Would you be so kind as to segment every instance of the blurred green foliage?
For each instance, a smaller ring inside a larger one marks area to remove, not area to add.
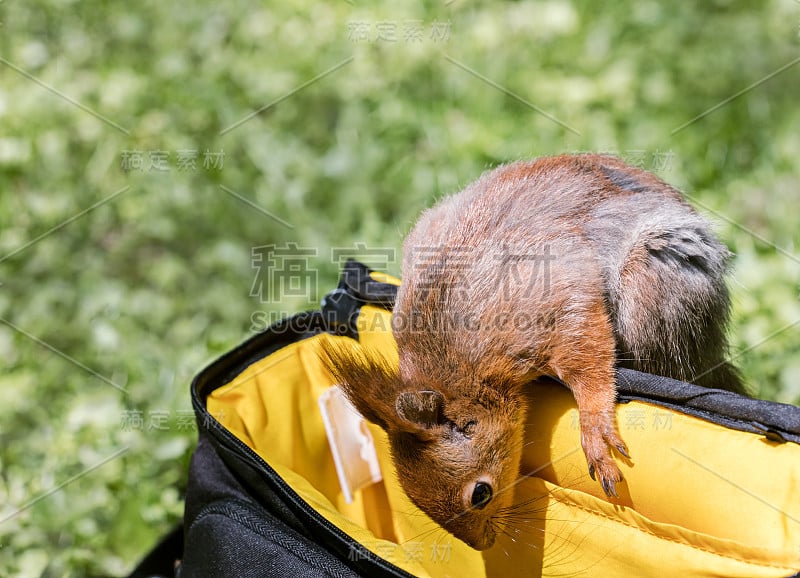
[[[0,1],[0,353],[0,573],[7,576],[120,576],[182,515],[181,492],[196,435],[191,425],[188,383],[202,366],[259,328],[268,316],[310,307],[337,282],[330,250],[364,245],[395,250],[420,210],[498,163],[554,152],[613,151],[679,185],[716,224],[734,253],[732,351],[757,396],[793,403],[800,402],[800,315],[798,299],[800,111],[796,104],[800,88],[800,4],[792,0],[757,2],[718,0],[700,3],[550,1],[488,2],[274,2],[116,3],[64,0]],[[291,243],[310,249],[318,277],[309,294],[266,303],[251,291],[260,274],[252,261],[252,248]],[[387,268],[399,273],[397,258]]]

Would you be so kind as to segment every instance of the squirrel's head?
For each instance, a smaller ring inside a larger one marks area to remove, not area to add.
[[[366,419],[378,425],[387,432],[399,481],[412,502],[442,527],[472,547],[481,550],[492,546],[513,501],[514,486],[518,478],[524,433],[525,408],[517,389],[499,379],[497,383],[487,377],[450,375],[446,382],[432,375],[401,375],[398,369],[381,357],[357,348],[338,346],[331,340],[323,340],[321,356],[353,404]]]
[[[388,431],[395,464],[401,485],[414,503],[441,526],[472,547],[481,550],[492,546],[512,503],[515,484],[518,478],[522,450],[524,411],[512,405],[488,404],[465,398],[446,398],[437,390],[410,390],[398,394],[396,404],[396,413],[404,423]]]

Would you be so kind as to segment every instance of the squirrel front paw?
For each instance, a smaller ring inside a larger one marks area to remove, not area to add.
[[[623,480],[623,476],[611,452],[611,448],[615,449],[626,458],[630,457],[626,445],[618,433],[613,412],[604,412],[600,413],[580,413],[581,437],[581,443],[588,463],[590,476],[594,480],[598,478],[606,495],[610,497],[618,497],[615,485]]]

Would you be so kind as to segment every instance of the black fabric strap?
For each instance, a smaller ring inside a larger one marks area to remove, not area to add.
[[[378,305],[391,309],[395,302],[398,286],[373,280],[371,275],[374,271],[360,262],[350,259],[345,264],[340,281],[339,288],[347,290],[349,294],[363,303]]]
[[[621,402],[636,400],[653,403],[737,430],[761,434],[773,441],[780,442],[789,441],[800,444],[800,407],[750,398],[727,391],[707,388],[696,385],[632,370],[619,368],[617,372],[618,396]]]

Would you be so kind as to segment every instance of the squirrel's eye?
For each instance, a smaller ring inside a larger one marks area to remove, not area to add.
[[[475,429],[477,425],[477,421],[473,420],[466,423],[463,427],[457,428],[465,437],[470,438],[474,435]]]
[[[480,509],[484,508],[491,500],[493,496],[493,492],[492,488],[489,484],[482,482],[476,483],[472,493],[471,502],[473,508]]]

